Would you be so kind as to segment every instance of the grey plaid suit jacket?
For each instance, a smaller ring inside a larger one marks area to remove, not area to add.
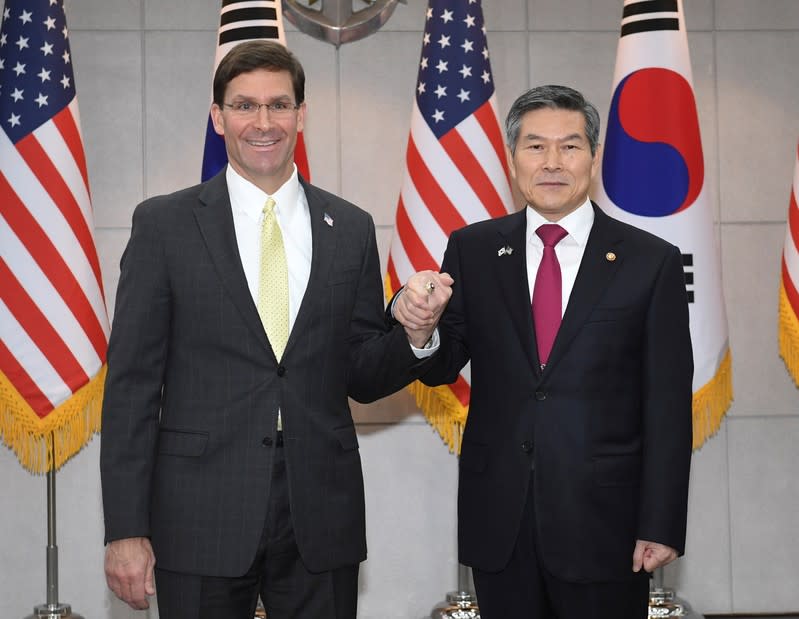
[[[248,288],[237,248],[224,171],[206,183],[141,203],[135,210],[130,240],[123,256],[108,357],[108,370],[103,407],[101,469],[106,541],[143,535],[151,538],[159,567],[170,570],[216,576],[238,576],[250,568],[261,534],[269,500],[273,446],[278,408],[282,413],[292,517],[300,553],[308,569],[320,571],[358,563],[366,557],[363,484],[357,438],[347,396],[366,403],[392,393],[420,375],[426,363],[413,356],[403,330],[387,324],[372,216],[334,195],[301,181],[309,203],[314,253],[308,286],[281,361],[275,358]]]

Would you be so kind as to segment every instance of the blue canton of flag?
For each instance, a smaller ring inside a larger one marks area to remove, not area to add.
[[[7,2],[3,12],[3,19],[0,37],[0,124],[14,144],[49,119],[69,104],[75,94],[67,27],[63,8],[58,0],[48,0],[35,2],[15,3]],[[20,8],[12,11],[11,5]]]
[[[483,15],[477,0],[449,0],[438,2],[434,1],[427,10],[426,21],[416,95],[418,107],[434,134],[439,138],[472,114],[492,96],[494,89],[490,67]]]

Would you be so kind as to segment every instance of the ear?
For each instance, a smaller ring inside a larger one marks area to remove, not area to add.
[[[602,158],[602,144],[597,144],[595,155],[594,153],[591,169],[591,174],[592,178],[596,178],[599,170],[599,165]]]
[[[511,176],[515,181],[516,178],[516,172],[515,167],[514,156],[509,146],[505,145],[505,150],[506,158],[509,172]]]
[[[306,103],[304,102],[300,104],[298,109],[297,124],[297,131],[301,133],[304,129],[304,127],[306,108]]]
[[[214,102],[211,106],[210,112],[215,132],[220,136],[224,136],[224,119],[221,108]]]

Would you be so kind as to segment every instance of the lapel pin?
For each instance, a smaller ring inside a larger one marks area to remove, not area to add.
[[[615,253],[613,252],[607,252],[605,256],[606,260],[609,262],[613,262],[615,261],[617,257]]]
[[[500,257],[504,255],[508,255],[508,256],[512,255],[513,251],[512,247],[508,245],[507,245],[500,248],[497,253],[498,257]]]
[[[334,222],[333,218],[327,213],[325,212],[323,217],[324,221],[328,226],[332,227]]]

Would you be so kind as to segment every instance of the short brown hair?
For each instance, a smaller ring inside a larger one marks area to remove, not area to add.
[[[238,44],[228,52],[220,62],[215,73],[213,83],[213,101],[217,106],[222,106],[227,85],[240,74],[247,73],[260,69],[277,72],[286,71],[290,74],[292,82],[296,105],[304,102],[305,73],[302,66],[298,59],[281,43],[271,40],[255,40]]]

